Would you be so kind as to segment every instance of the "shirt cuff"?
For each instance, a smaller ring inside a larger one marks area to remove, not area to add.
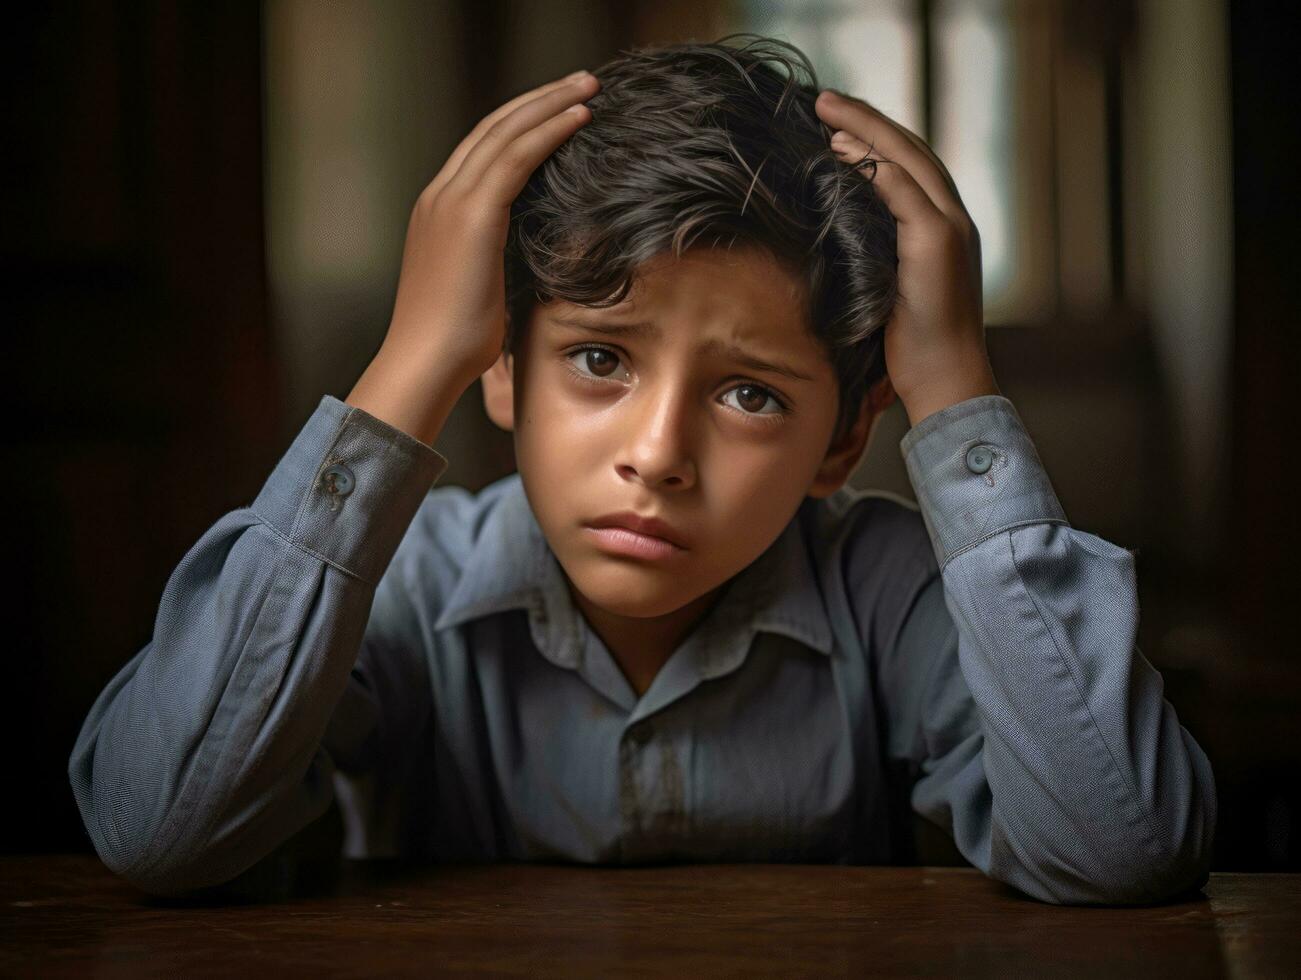
[[[373,585],[379,581],[427,493],[446,470],[449,461],[427,444],[374,416],[327,394],[302,428],[250,507],[256,515],[296,546]]]
[[[992,536],[1019,525],[1045,523],[1069,524],[1036,450],[1015,407],[1007,397],[991,394],[970,398],[929,415],[906,432],[899,445],[940,568],[959,553]]]

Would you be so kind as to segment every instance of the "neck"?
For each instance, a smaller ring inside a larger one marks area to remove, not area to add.
[[[645,693],[664,664],[722,597],[727,582],[670,613],[652,617],[630,617],[612,613],[594,604],[568,581],[568,586],[575,603],[591,628],[602,640],[639,698]]]

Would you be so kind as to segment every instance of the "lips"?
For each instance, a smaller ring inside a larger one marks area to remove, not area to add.
[[[611,527],[622,527],[643,534],[663,539],[680,548],[687,548],[685,536],[670,524],[656,517],[641,515],[631,511],[624,511],[605,515],[590,522],[589,526],[594,528]]]

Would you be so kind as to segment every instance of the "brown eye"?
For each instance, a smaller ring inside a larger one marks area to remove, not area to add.
[[[751,384],[742,384],[729,389],[725,397],[736,399],[731,403],[736,410],[746,417],[765,421],[781,421],[787,417],[788,409],[772,392],[762,386]],[[772,411],[761,411],[770,401],[773,406]]]
[[[757,413],[762,410],[769,398],[768,392],[753,385],[744,385],[737,388],[738,396],[738,403],[745,411]]]
[[[606,377],[618,362],[618,358],[608,351],[599,349],[589,349],[584,352],[586,366],[594,372],[598,377]]]
[[[609,379],[619,366],[619,356],[614,352],[605,348],[588,347],[578,349],[565,355],[565,359],[569,361],[576,373],[586,379]]]

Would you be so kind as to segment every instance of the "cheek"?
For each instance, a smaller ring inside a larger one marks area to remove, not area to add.
[[[546,389],[539,385],[531,395],[526,396],[521,406],[523,413],[515,422],[517,456],[526,456],[532,466],[560,468],[571,474],[580,467],[589,466],[608,452],[615,437],[610,414],[599,410],[592,402],[578,399],[558,388]]]
[[[733,447],[730,457],[717,459],[709,484],[710,509],[716,514],[715,522],[721,528],[746,527],[753,535],[772,537],[787,523],[805,496],[810,480],[802,465],[797,466],[789,448],[778,454],[769,454],[760,459],[753,457],[743,459]]]

